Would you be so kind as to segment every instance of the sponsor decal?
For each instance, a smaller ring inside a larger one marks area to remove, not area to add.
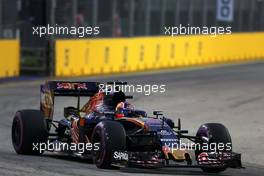
[[[161,130],[161,131],[157,133],[164,136],[166,136],[172,135],[172,132],[165,130]]]
[[[115,151],[113,156],[115,160],[123,160],[128,161],[128,153],[126,152]]]
[[[83,90],[87,90],[87,87],[85,83],[57,83],[57,89],[61,89],[74,90],[76,88],[80,90],[80,89]]]

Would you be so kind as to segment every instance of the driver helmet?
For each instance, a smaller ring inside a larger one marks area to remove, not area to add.
[[[116,118],[123,118],[121,117],[129,116],[134,109],[134,108],[130,103],[126,102],[121,102],[119,103],[118,103],[115,110],[116,114],[115,113]]]

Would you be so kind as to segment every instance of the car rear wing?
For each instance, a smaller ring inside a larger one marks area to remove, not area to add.
[[[99,90],[99,86],[97,86],[101,83],[95,82],[74,82],[56,81],[48,81],[50,82],[46,82],[46,84],[41,86],[44,86],[50,90],[53,94],[55,96],[92,96],[98,92]]]
[[[99,84],[101,83],[95,82],[79,82],[59,81],[47,81],[46,83],[41,85],[40,88],[40,93],[41,97],[40,104],[40,109],[43,113],[45,118],[49,119],[53,119],[54,105],[54,97],[57,96],[73,96],[77,97],[84,96],[92,96],[99,92]]]

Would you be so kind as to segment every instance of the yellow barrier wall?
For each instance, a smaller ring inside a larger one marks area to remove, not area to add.
[[[196,65],[200,65],[224,63],[231,63],[239,61],[246,61],[260,59],[264,59],[264,33],[237,33],[239,34],[225,35],[221,35],[214,37],[202,35],[198,36],[156,37],[123,38],[117,39],[63,40],[56,40],[56,68],[55,72],[56,76],[75,76],[127,72],[153,69],[172,68],[176,68]]]
[[[11,77],[20,75],[19,74],[19,51],[20,53],[19,41],[17,40],[0,40],[0,78]]]

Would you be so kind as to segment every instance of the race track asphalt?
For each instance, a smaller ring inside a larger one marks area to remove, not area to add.
[[[233,143],[233,150],[242,154],[242,161],[246,169],[229,169],[220,174],[206,174],[198,169],[145,169],[125,168],[118,170],[105,170],[97,169],[94,165],[82,160],[63,156],[57,156],[53,153],[45,153],[42,157],[34,156],[26,156],[18,155],[14,152],[11,141],[11,128],[13,116],[17,110],[24,109],[35,109],[39,108],[39,84],[44,81],[33,81],[11,82],[0,84],[0,175],[8,175],[29,176],[33,175],[46,176],[58,176],[67,175],[71,176],[80,175],[86,176],[123,175],[216,175],[264,175],[264,115],[264,63],[256,63],[200,69],[176,71],[172,70],[163,72],[145,73],[134,74],[84,78],[78,78],[78,80],[103,81],[111,81],[115,80],[126,81],[130,84],[149,84],[166,85],[166,91],[163,93],[155,93],[148,96],[138,93],[134,94],[134,100],[130,100],[138,109],[145,109],[150,115],[155,110],[163,110],[166,115],[176,120],[179,116],[182,120],[182,127],[189,130],[190,134],[195,134],[200,125],[207,122],[219,122],[224,124],[229,130],[231,134]],[[62,98],[56,101],[56,108],[55,115],[57,119],[62,118],[62,108],[76,101]]]

